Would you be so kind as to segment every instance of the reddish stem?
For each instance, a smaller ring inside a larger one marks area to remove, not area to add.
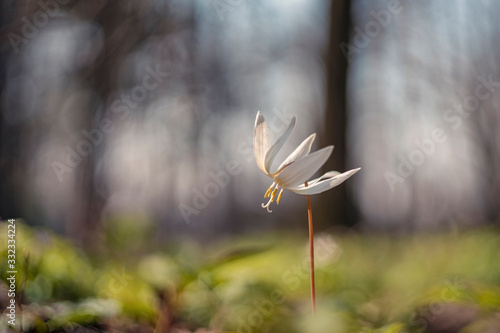
[[[315,287],[314,264],[314,244],[313,229],[312,210],[310,196],[306,195],[307,200],[308,212],[309,237],[310,259],[310,279],[311,295],[312,311],[314,315],[316,310],[315,291]],[[305,182],[305,186],[307,187],[309,183]]]

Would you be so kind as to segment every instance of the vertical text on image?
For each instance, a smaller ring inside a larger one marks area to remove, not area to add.
[[[14,219],[9,219],[7,227],[7,237],[8,241],[7,248],[7,269],[8,293],[7,295],[9,300],[8,305],[4,313],[5,313],[8,319],[7,321],[9,325],[16,326],[16,276],[17,272],[16,267],[16,227]]]

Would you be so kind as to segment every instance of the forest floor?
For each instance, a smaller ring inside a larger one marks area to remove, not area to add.
[[[0,255],[2,259],[0,287],[1,332],[154,332],[254,332],[290,333],[379,332],[500,332],[500,232],[492,227],[449,233],[405,235],[367,234],[354,232],[318,233],[315,239],[317,313],[312,316],[310,302],[308,240],[307,234],[275,233],[234,237],[203,247],[193,240],[185,239],[163,243],[151,241],[150,231],[139,229],[132,223],[123,223],[123,227],[106,231],[96,239],[96,246],[89,252],[85,252],[68,240],[45,229],[25,226],[20,220],[15,227],[15,262],[9,262],[8,251],[8,222],[0,224]]]

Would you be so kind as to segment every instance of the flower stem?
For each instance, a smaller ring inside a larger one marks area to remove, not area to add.
[[[306,195],[308,210],[308,214],[309,236],[310,260],[310,279],[311,297],[312,311],[314,315],[316,310],[315,291],[315,287],[314,264],[314,244],[313,229],[312,210],[310,196]],[[305,182],[305,186],[307,187],[309,183]]]

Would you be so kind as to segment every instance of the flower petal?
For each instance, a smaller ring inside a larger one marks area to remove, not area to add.
[[[253,145],[254,153],[255,158],[257,165],[262,172],[268,174],[265,167],[265,157],[268,150],[270,146],[270,142],[267,124],[264,118],[258,110],[255,122],[254,129]]]
[[[293,117],[287,129],[286,130],[269,149],[266,154],[265,157],[265,164],[264,162],[266,172],[270,174],[270,167],[276,156],[279,151],[286,142],[290,135],[294,127],[296,122],[296,118],[294,117]]]
[[[328,178],[333,178],[333,177],[341,174],[340,172],[336,171],[331,171],[329,172],[328,172],[323,175],[322,176],[310,181],[308,181],[308,186],[314,185],[316,183],[320,181],[326,180]]]
[[[316,134],[314,133],[307,138],[289,155],[279,167],[277,171],[276,172],[280,171],[282,168],[294,161],[309,154],[312,144],[316,136]]]
[[[328,146],[293,162],[282,170],[276,178],[285,188],[294,187],[305,182],[324,164],[331,154],[333,150],[333,146]]]
[[[338,175],[322,180],[311,185],[306,187],[305,185],[300,185],[293,188],[288,188],[293,192],[304,195],[309,195],[318,194],[328,190],[334,187],[339,185],[360,170],[362,168],[356,168],[358,169],[353,169]]]

